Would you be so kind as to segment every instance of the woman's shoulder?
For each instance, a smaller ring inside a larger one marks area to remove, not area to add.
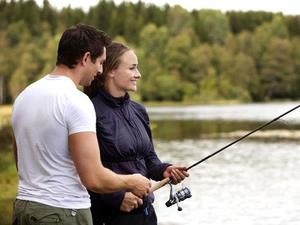
[[[130,104],[137,110],[144,113],[147,113],[146,110],[145,106],[142,104],[132,100],[130,100]]]
[[[148,121],[149,121],[149,117],[145,106],[142,104],[131,100],[130,102],[132,106],[138,114]]]
[[[104,100],[100,95],[96,95],[95,97],[91,98],[91,102],[93,103],[96,113],[104,113],[108,111],[110,111],[110,107],[106,104]]]

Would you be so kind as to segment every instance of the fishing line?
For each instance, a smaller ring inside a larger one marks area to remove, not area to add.
[[[168,183],[170,186],[170,195],[169,200],[165,203],[167,207],[169,207],[175,204],[177,204],[178,210],[179,211],[183,210],[182,209],[178,203],[181,201],[183,201],[188,198],[192,197],[191,192],[188,187],[184,187],[180,190],[175,193],[173,192],[172,187],[172,182],[169,177],[168,177],[164,179],[151,186],[150,192],[153,192],[162,187]],[[218,150],[209,155],[193,164],[191,166],[187,167],[186,171],[187,171],[212,157],[228,148],[229,147],[239,142],[254,133],[268,126],[288,114],[300,107],[300,105],[298,105],[293,108],[289,110],[268,122],[263,124],[260,126],[241,137],[237,139]]]
[[[300,105],[298,105],[293,108],[280,115],[277,117],[266,123],[265,123],[258,127],[241,137],[230,143],[218,150],[211,154],[200,160],[188,167],[187,166],[187,171],[191,169],[196,166],[212,157],[217,154],[223,151],[229,147],[244,139],[254,133],[268,126],[281,118],[286,115],[290,113],[300,107]]]

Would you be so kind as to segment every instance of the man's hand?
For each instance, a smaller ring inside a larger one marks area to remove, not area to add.
[[[186,176],[187,178],[189,175],[186,170],[186,167],[174,166],[170,166],[168,167],[167,167],[163,174],[164,177],[170,177],[170,180],[171,178],[173,184],[177,184],[184,180]]]
[[[133,194],[140,198],[142,198],[147,195],[149,194],[150,190],[151,184],[150,180],[143,176],[139,174],[132,174],[131,176],[130,174],[128,181],[127,179],[127,184],[130,188],[129,189]]]
[[[140,198],[136,196],[130,192],[126,192],[124,198],[120,207],[120,210],[124,212],[129,212],[143,204],[143,200]]]

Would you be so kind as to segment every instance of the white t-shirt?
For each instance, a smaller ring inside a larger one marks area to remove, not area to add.
[[[90,208],[90,200],[88,192],[81,182],[71,157],[68,147],[68,136],[75,133],[82,132],[96,132],[96,118],[93,105],[89,99],[85,94],[78,90],[72,80],[65,76],[60,76],[48,75],[28,86],[16,99],[13,108],[12,123],[18,151],[18,167],[19,181],[17,199],[33,201],[56,207],[75,209],[86,208]]]

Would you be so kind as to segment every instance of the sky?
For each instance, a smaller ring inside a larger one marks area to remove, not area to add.
[[[152,3],[159,6],[162,6],[167,3],[172,6],[176,4],[180,5],[184,8],[188,10],[197,9],[218,9],[224,12],[229,10],[242,11],[247,11],[251,10],[256,11],[261,10],[269,12],[281,12],[286,15],[300,15],[300,0],[237,0],[168,0],[170,1],[162,0],[145,0],[142,2],[148,3]],[[88,11],[89,7],[93,6],[97,4],[99,0],[48,0],[53,7],[60,9],[69,5],[73,8],[81,7],[84,11]],[[36,0],[37,4],[42,7],[43,4],[43,0]],[[115,4],[120,4],[123,0],[114,0]],[[138,2],[138,0],[130,0],[130,2]]]

